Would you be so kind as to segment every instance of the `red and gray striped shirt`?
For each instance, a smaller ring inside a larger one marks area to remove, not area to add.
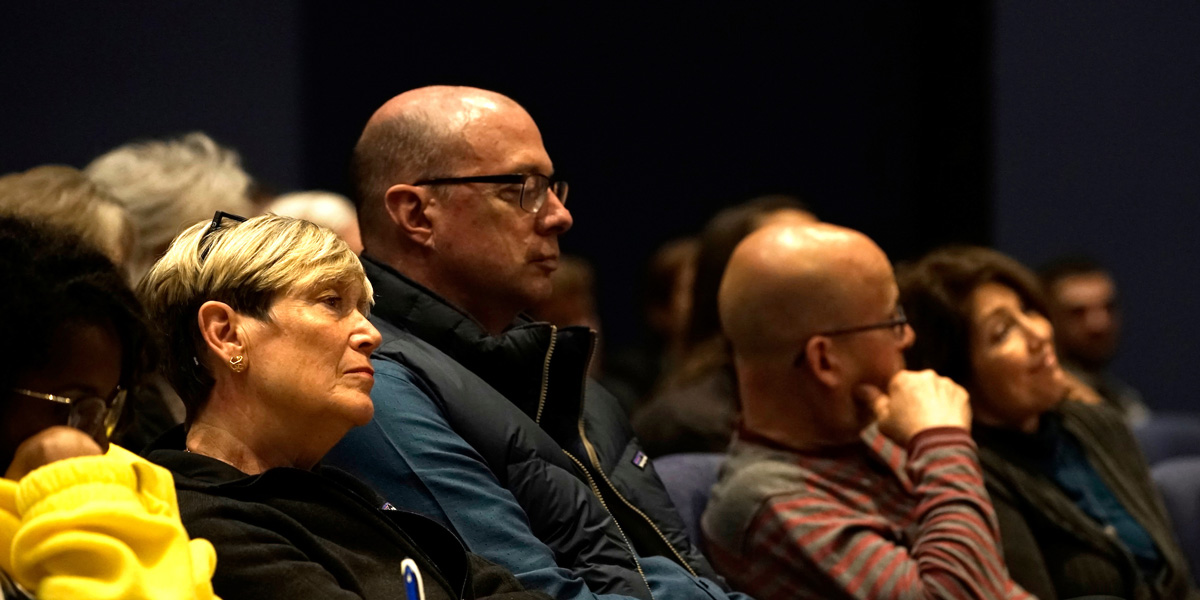
[[[924,430],[912,439],[907,453],[870,427],[863,435],[864,442],[818,454],[799,453],[740,438],[733,445],[702,521],[713,564],[738,588],[761,600],[808,598],[917,599],[1004,599],[1033,598],[1010,579],[1000,551],[998,527],[968,431],[949,427]]]

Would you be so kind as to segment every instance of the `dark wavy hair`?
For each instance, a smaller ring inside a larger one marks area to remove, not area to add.
[[[935,250],[912,264],[900,265],[897,272],[901,304],[916,335],[915,343],[905,352],[908,369],[932,369],[969,389],[973,378],[970,353],[971,314],[970,297],[977,288],[986,283],[998,283],[1014,290],[1026,306],[1046,315],[1046,306],[1039,280],[1033,272],[1015,260],[995,250],[973,246],[950,246]]]
[[[43,224],[12,217],[0,217],[0,306],[0,338],[6,341],[0,345],[0,389],[10,389],[23,372],[42,366],[55,359],[50,353],[55,340],[70,327],[82,324],[111,326],[119,338],[122,348],[121,386],[128,388],[139,382],[150,366],[152,357],[145,318],[140,304],[116,266],[99,250],[84,242],[78,235]]]

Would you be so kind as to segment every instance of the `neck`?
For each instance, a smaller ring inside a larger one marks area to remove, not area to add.
[[[371,253],[370,257],[389,266],[424,287],[438,295],[450,304],[476,321],[488,335],[498,335],[504,332],[513,321],[522,308],[514,308],[499,297],[462,290],[445,279],[443,270],[435,268],[421,256],[394,254],[386,257]]]
[[[1040,414],[1031,416],[1021,420],[1006,419],[999,416],[993,415],[985,410],[981,410],[975,409],[974,419],[984,425],[1001,429],[1013,430],[1028,434],[1032,434],[1038,430],[1040,423]]]
[[[841,431],[827,425],[816,406],[832,407],[839,400],[829,397],[828,390],[811,385],[785,373],[774,373],[739,367],[738,375],[739,391],[743,409],[743,428],[754,435],[799,452],[817,452],[859,442],[861,431]]]
[[[286,427],[282,429],[268,424],[287,423],[286,416],[272,415],[257,409],[260,405],[252,399],[231,400],[213,395],[187,431],[186,449],[190,452],[211,457],[226,463],[247,474],[254,475],[276,467],[311,469],[333,444],[321,444],[324,431],[312,436],[301,428]]]

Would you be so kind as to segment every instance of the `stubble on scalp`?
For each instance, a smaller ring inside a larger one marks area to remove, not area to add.
[[[736,351],[743,357],[766,357],[794,347],[815,332],[840,326],[852,319],[865,284],[887,264],[886,257],[870,239],[858,232],[829,224],[781,223],[758,230],[740,244],[732,257],[720,290],[721,322]]]

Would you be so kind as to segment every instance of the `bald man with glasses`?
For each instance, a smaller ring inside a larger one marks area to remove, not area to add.
[[[347,469],[376,486],[394,506],[428,515],[459,535],[472,551],[512,571],[524,585],[562,599],[620,598],[721,600],[735,597],[685,534],[685,528],[648,459],[642,453],[617,400],[587,376],[597,333],[585,327],[558,328],[526,318],[521,311],[548,297],[560,257],[558,238],[572,227],[567,184],[558,179],[536,123],[520,105],[501,94],[475,88],[437,86],[408,91],[388,101],[369,119],[352,156],[365,270],[376,290],[371,319],[384,338],[373,357],[375,418],[366,426],[352,431],[324,461]]]
[[[966,390],[931,371],[905,371],[903,352],[915,339],[898,302],[898,289],[888,257],[865,235],[836,225],[781,225],[763,228],[743,240],[732,255],[719,290],[720,321],[733,347],[743,420],[701,523],[713,563],[738,587],[762,600],[804,598],[975,598],[998,599],[1031,597],[1010,580],[1000,552],[998,528],[969,433],[970,412]]]

